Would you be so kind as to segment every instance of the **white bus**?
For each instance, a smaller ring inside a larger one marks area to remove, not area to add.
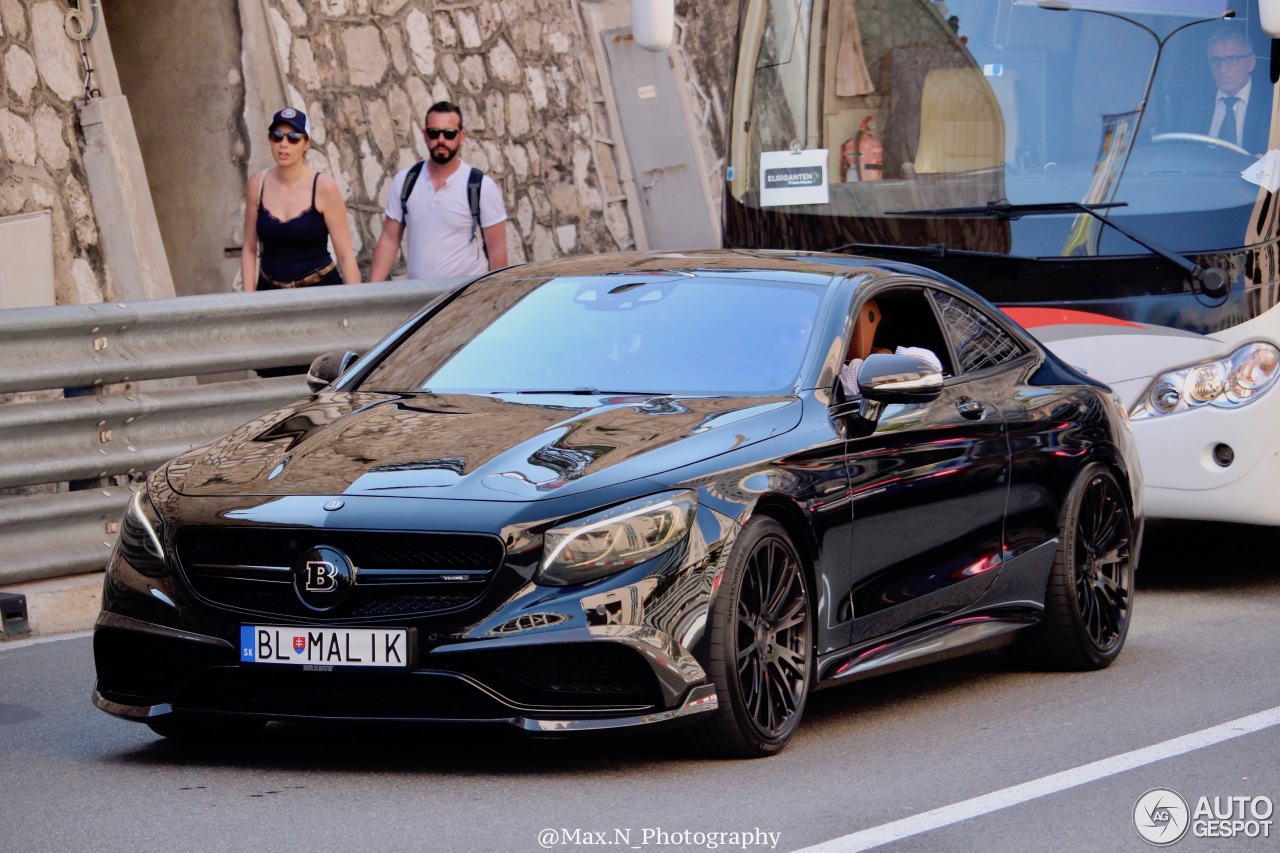
[[[1280,257],[1277,244],[1280,221],[1280,136],[1273,93],[1280,70],[1280,15],[1272,0],[945,0],[743,0],[732,99],[723,229],[726,246],[874,255],[933,268],[984,294],[1071,363],[1115,388],[1128,408],[1144,470],[1148,517],[1280,525]]]

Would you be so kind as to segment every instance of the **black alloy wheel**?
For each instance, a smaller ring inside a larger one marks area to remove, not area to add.
[[[717,596],[712,603],[709,673],[716,686],[719,710],[696,731],[702,744],[716,754],[728,757],[756,757],[774,754],[784,747],[799,725],[812,681],[813,665],[812,620],[807,580],[801,559],[782,526],[768,517],[758,517],[745,524],[726,567]]]
[[[1092,463],[1079,474],[1063,507],[1060,531],[1061,540],[1047,590],[1044,622],[1029,631],[1023,642],[1012,647],[1011,654],[1021,662],[1054,669],[1087,670],[1106,668],[1120,652],[1128,631],[1133,607],[1135,560],[1133,516],[1115,475],[1099,463]]]

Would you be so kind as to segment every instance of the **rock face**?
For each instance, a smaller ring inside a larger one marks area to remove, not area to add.
[[[460,104],[469,136],[461,156],[487,172],[501,188],[509,215],[507,234],[511,262],[628,249],[636,245],[613,139],[620,132],[610,127],[597,56],[579,4],[518,0],[246,0],[261,5],[275,71],[289,102],[308,111],[315,122],[311,164],[333,176],[346,197],[361,267],[366,275],[393,175],[426,155],[421,132],[426,107],[440,99]],[[64,0],[0,0],[0,216],[46,209],[52,212],[58,302],[72,303],[113,298],[111,276],[103,255],[82,153],[84,141],[76,122],[76,101],[85,97],[81,53],[62,27],[68,8]],[[723,120],[737,4],[705,9],[681,0],[676,29],[692,83],[689,94],[714,192],[723,160]],[[257,133],[259,124],[249,115],[208,116],[211,123]],[[230,72],[237,84],[252,62]],[[233,152],[243,161],[244,142]]]
[[[620,205],[613,149],[597,140],[610,138],[609,129],[596,126],[606,116],[598,109],[600,77],[574,5],[523,0],[473,0],[443,4],[420,0],[352,0],[299,4],[290,0],[264,0],[278,46],[277,64],[287,87],[303,97],[303,108],[326,118],[325,141],[312,149],[347,188],[365,264],[375,242],[393,174],[426,156],[421,131],[428,105],[446,99],[461,106],[468,135],[462,158],[487,172],[500,185],[509,214],[508,243],[511,261],[631,248],[635,243],[626,215],[606,208]]]
[[[96,302],[111,297],[78,139],[75,99],[84,97],[80,54],[74,42],[65,34],[63,23],[67,5],[57,0],[0,0],[0,217],[48,210],[52,217],[55,293],[58,303]]]

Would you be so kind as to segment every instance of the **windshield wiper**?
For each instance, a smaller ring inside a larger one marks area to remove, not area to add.
[[[1015,220],[1023,216],[1050,215],[1068,213],[1084,213],[1113,228],[1126,237],[1151,252],[1177,265],[1192,277],[1207,296],[1220,297],[1227,291],[1229,282],[1226,272],[1217,266],[1206,267],[1138,235],[1099,212],[1099,210],[1128,206],[1127,202],[1088,204],[1073,202],[1030,204],[1012,204],[1005,198],[980,206],[914,210],[885,211],[885,215],[901,215],[947,217],[991,216],[1003,220]]]

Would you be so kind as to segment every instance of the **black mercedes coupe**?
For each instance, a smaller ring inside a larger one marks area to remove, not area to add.
[[[1129,627],[1142,526],[1141,477],[1125,412],[1110,389],[1065,364],[989,303],[949,278],[909,265],[845,256],[717,251],[704,253],[608,255],[516,266],[472,280],[414,316],[368,352],[321,355],[307,377],[315,393],[176,458],[150,475],[129,506],[108,568],[94,638],[97,708],[175,738],[248,735],[272,720],[341,719],[492,722],[543,735],[681,723],[712,754],[750,758],[779,752],[796,732],[810,691],[999,645],[1020,665],[1069,670],[1102,669],[1118,655]]]

